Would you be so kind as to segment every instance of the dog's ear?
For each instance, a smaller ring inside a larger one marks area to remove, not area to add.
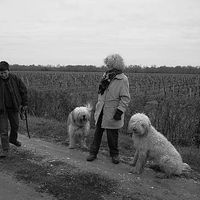
[[[76,122],[76,118],[75,111],[74,109],[71,113],[72,122],[75,123]]]
[[[143,136],[146,136],[148,133],[150,128],[150,124],[149,123],[147,124],[141,124],[142,128],[143,126],[144,131]]]
[[[132,128],[132,124],[129,122],[127,129],[127,133],[130,134],[134,133],[133,132]]]

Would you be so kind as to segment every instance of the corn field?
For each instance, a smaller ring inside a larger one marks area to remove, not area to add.
[[[130,87],[131,101],[125,117],[125,125],[122,131],[125,135],[128,121],[130,119],[131,115],[137,112],[145,112],[150,118],[153,126],[154,126],[161,132],[173,143],[187,145],[200,144],[200,134],[197,130],[200,122],[200,75],[196,74],[162,74],[128,73],[127,75],[129,79]],[[102,75],[102,72],[44,72],[17,71],[19,72],[13,72],[20,76],[28,88],[29,94],[29,112],[33,115],[49,118],[54,118],[61,121],[65,121],[70,111],[77,106],[79,106],[89,102],[95,105],[97,98],[98,85]]]
[[[200,75],[190,74],[152,74],[138,73],[136,74],[132,73],[127,74],[130,84],[130,91],[137,95],[147,94],[148,95],[154,95],[163,94],[169,96],[200,96]],[[101,72],[48,72],[38,72],[22,71],[14,73],[18,74],[29,88],[35,88],[38,90],[44,90],[48,89],[55,90],[74,90],[77,92],[84,90],[91,91],[97,90],[99,81],[100,81],[102,74]]]

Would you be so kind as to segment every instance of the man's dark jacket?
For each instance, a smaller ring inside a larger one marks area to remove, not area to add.
[[[10,73],[9,76],[8,80],[6,81],[8,85],[7,85],[8,87],[12,98],[13,104],[14,108],[13,106],[14,111],[18,112],[20,108],[21,104],[23,106],[27,106],[28,102],[27,91],[27,89],[25,85],[20,78],[15,75]],[[0,114],[6,111],[4,99],[4,96],[5,82],[1,77],[0,80]]]

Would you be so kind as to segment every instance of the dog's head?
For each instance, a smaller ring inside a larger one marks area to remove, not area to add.
[[[135,114],[131,117],[128,125],[128,128],[127,132],[130,133],[134,134],[135,136],[142,137],[147,135],[149,130],[151,126],[151,123],[149,117],[142,113],[137,113]]]
[[[83,126],[89,121],[90,121],[91,114],[92,108],[92,107],[89,103],[88,105],[79,107],[77,107],[73,110],[72,114],[72,118],[74,121],[76,123],[81,126]]]

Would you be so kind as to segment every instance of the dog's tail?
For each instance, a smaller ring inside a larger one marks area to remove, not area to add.
[[[87,109],[91,112],[93,108],[93,107],[91,103],[88,103],[84,106],[88,108]]]
[[[182,166],[182,174],[186,174],[192,171],[191,167],[186,163],[183,163]]]

